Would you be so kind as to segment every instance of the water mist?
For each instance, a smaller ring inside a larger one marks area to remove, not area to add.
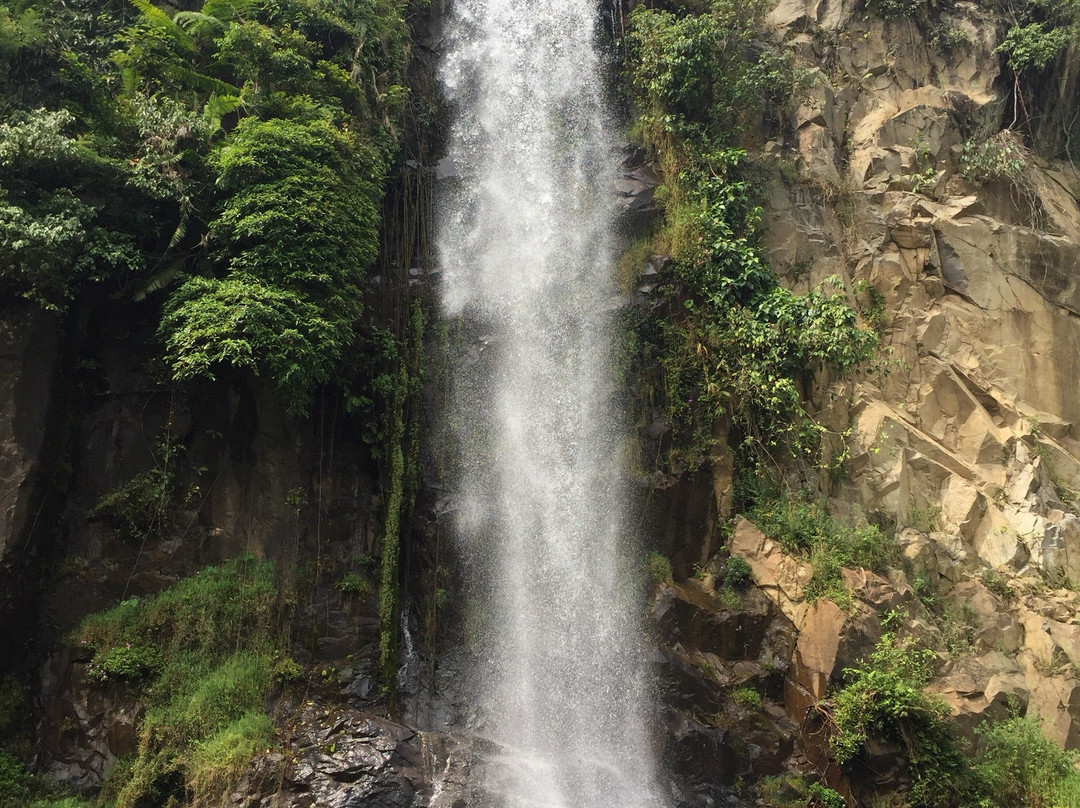
[[[625,514],[627,501],[612,359],[613,176],[615,157],[596,39],[597,5],[593,0],[455,0],[439,76],[455,113],[448,150],[458,179],[443,183],[438,238],[444,312],[462,332],[452,364],[454,390],[451,417],[458,466],[454,491],[456,526],[471,577],[467,627],[481,649],[481,731],[498,750],[485,788],[509,808],[650,808],[661,805],[653,790],[653,768],[644,719],[646,669],[640,643]]]

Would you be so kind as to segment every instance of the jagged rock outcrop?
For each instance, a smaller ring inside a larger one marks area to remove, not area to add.
[[[849,2],[782,0],[769,22],[807,64],[816,66],[814,86],[793,112],[794,137],[767,145],[764,158],[796,164],[799,178],[794,184],[777,176],[770,190],[768,249],[775,266],[810,286],[831,275],[873,287],[883,306],[887,368],[856,382],[835,382],[816,391],[825,423],[837,432],[854,425],[847,474],[833,497],[894,521],[907,563],[934,590],[969,610],[973,649],[934,685],[953,704],[960,725],[970,729],[976,716],[1000,713],[1005,699],[1044,717],[1058,742],[1075,747],[1080,720],[1075,695],[1077,598],[1068,585],[1077,580],[1080,544],[1074,491],[1080,486],[1080,398],[1075,394],[1080,326],[1077,291],[1080,274],[1080,176],[1072,166],[1029,155],[1007,175],[977,183],[964,174],[963,145],[995,131],[1004,106],[995,18],[974,3],[959,2],[940,22],[964,33],[951,51],[933,46],[910,19],[878,20]],[[802,632],[796,650],[796,682],[815,698],[832,672],[832,653],[848,617],[799,604],[795,572],[783,575],[762,544],[748,540],[745,529],[733,542],[767,578]],[[983,585],[984,575],[994,576],[994,592]]]

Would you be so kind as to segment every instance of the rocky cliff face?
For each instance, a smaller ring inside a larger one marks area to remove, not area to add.
[[[769,19],[807,63],[819,65],[811,93],[796,110],[794,142],[766,144],[765,152],[784,160],[797,153],[801,183],[773,183],[769,248],[775,266],[801,267],[808,283],[834,273],[851,282],[867,281],[884,302],[888,371],[857,382],[833,382],[816,392],[827,425],[838,432],[853,426],[846,478],[834,490],[835,499],[893,519],[912,573],[946,599],[971,608],[972,645],[935,685],[965,722],[1010,696],[1048,721],[1055,740],[1072,748],[1080,744],[1076,673],[1079,662],[1076,626],[1080,553],[1076,493],[1080,478],[1077,401],[1077,278],[1080,271],[1080,175],[1069,162],[1050,162],[1025,152],[1000,176],[979,178],[970,166],[971,149],[998,129],[1007,96],[1000,73],[996,21],[974,3],[959,3],[940,23],[964,34],[949,52],[934,46],[910,19],[885,21],[854,11],[849,3],[781,2]],[[810,625],[821,632],[820,617],[795,617],[802,638]],[[1020,134],[1001,133],[997,143],[1019,144]],[[820,687],[807,688],[816,699],[824,695]]]

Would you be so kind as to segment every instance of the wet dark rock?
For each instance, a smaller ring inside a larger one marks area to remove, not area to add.
[[[271,753],[256,760],[230,797],[229,804],[235,808],[404,808],[418,804],[416,796],[432,790],[432,773],[428,767],[431,756],[426,756],[422,736],[406,726],[354,710],[307,705],[289,720],[284,744],[285,754]]]
[[[81,790],[92,790],[99,785],[105,773],[118,758],[132,755],[138,748],[138,728],[145,709],[120,685],[102,685],[86,681],[83,674],[88,656],[77,649],[66,649],[53,656],[43,667],[40,674],[41,713],[38,728],[39,765],[48,775],[69,787]]]

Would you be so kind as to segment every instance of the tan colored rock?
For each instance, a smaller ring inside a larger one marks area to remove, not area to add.
[[[799,153],[804,163],[807,174],[812,178],[834,188],[840,187],[841,181],[838,169],[835,143],[825,126],[817,121],[822,120],[820,116],[803,125],[796,133]]]
[[[827,692],[830,684],[841,672],[837,663],[842,633],[848,621],[848,616],[833,601],[819,600],[810,606],[800,627],[794,655],[793,674],[796,682],[815,699],[821,700]]]
[[[998,652],[978,657],[964,657],[952,663],[944,673],[933,680],[926,690],[943,698],[950,709],[954,723],[969,741],[974,741],[976,737],[974,730],[985,721],[1002,721],[1008,719],[1017,710],[1023,711],[1027,706],[1030,697],[1025,678],[1018,665],[1008,657]]]
[[[766,22],[770,27],[777,29],[793,28],[800,31],[809,24],[810,20],[804,0],[780,0],[776,7],[767,15]]]
[[[808,607],[803,598],[803,590],[812,577],[812,569],[808,563],[799,561],[784,552],[780,545],[770,539],[749,521],[740,516],[736,520],[729,545],[730,554],[744,557],[751,568],[755,583],[783,612],[793,622],[798,626]]]

